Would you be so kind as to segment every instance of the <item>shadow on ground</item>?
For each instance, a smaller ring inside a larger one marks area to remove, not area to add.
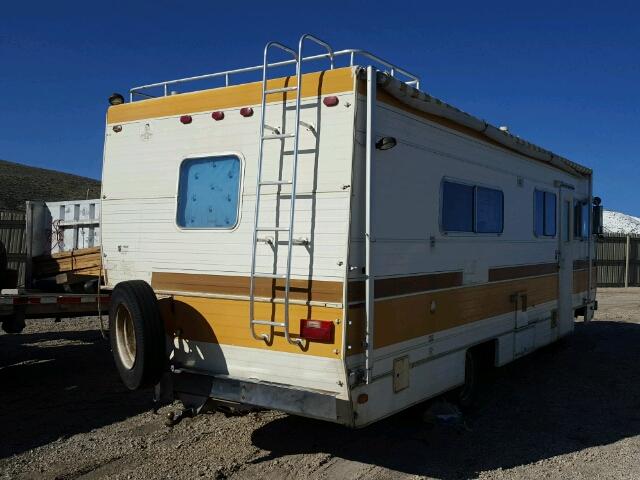
[[[150,391],[128,392],[120,381],[112,360],[108,341],[103,340],[98,330],[82,330],[78,331],[60,331],[0,336],[0,421],[2,436],[0,443],[0,458],[4,458],[62,438],[117,422],[152,408]]]
[[[284,455],[324,452],[345,459],[384,467],[406,473],[449,479],[473,477],[486,470],[515,467],[594,446],[609,444],[640,433],[640,325],[620,322],[594,322],[586,325],[578,322],[574,335],[558,344],[550,346],[494,372],[486,383],[477,410],[467,416],[468,431],[441,426],[428,427],[419,419],[423,409],[415,408],[361,430],[349,430],[339,426],[291,416],[280,418],[255,431],[252,438],[254,445],[272,453],[259,459],[257,463]]]

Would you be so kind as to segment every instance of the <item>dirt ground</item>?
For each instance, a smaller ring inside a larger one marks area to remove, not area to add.
[[[477,408],[465,417],[466,426],[433,425],[421,421],[426,404],[356,432],[339,426],[273,412],[260,412],[232,418],[216,412],[189,419],[172,428],[164,426],[163,417],[172,407],[164,407],[157,416],[152,412],[151,391],[127,392],[118,379],[107,342],[102,340],[95,319],[30,322],[22,335],[0,335],[0,479],[120,478],[125,479],[184,478],[284,478],[329,479],[480,478],[484,479],[583,478],[640,478],[640,289],[600,289],[599,294],[600,309],[593,324],[577,323],[574,336],[495,371],[486,382]]]

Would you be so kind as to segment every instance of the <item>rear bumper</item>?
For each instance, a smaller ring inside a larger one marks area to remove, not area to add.
[[[353,425],[353,416],[349,401],[339,399],[331,392],[316,391],[249,379],[234,378],[221,375],[210,375],[199,372],[181,369],[175,369],[166,375],[161,384],[161,389],[165,391],[170,390],[173,397],[180,399],[186,405],[196,403],[203,399],[211,398],[242,405],[253,406],[277,410],[297,415],[319,419],[347,425]]]

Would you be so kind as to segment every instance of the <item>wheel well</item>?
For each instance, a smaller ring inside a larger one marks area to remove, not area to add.
[[[497,348],[497,339],[492,339],[483,342],[479,344],[472,346],[469,350],[475,355],[480,367],[486,368],[490,368],[496,366],[497,362],[496,356]]]

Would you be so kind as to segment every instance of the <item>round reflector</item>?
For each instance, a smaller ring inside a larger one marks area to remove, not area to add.
[[[192,123],[192,117],[189,115],[184,115],[180,117],[180,122],[183,124],[188,124]]]
[[[339,100],[337,96],[328,96],[323,99],[323,104],[328,107],[332,107],[338,105],[339,101]]]
[[[211,116],[214,120],[219,121],[224,119],[224,112],[220,111],[216,111],[212,112]]]
[[[253,108],[249,107],[243,107],[242,109],[241,107],[240,114],[244,117],[251,117],[253,114],[254,113]]]

